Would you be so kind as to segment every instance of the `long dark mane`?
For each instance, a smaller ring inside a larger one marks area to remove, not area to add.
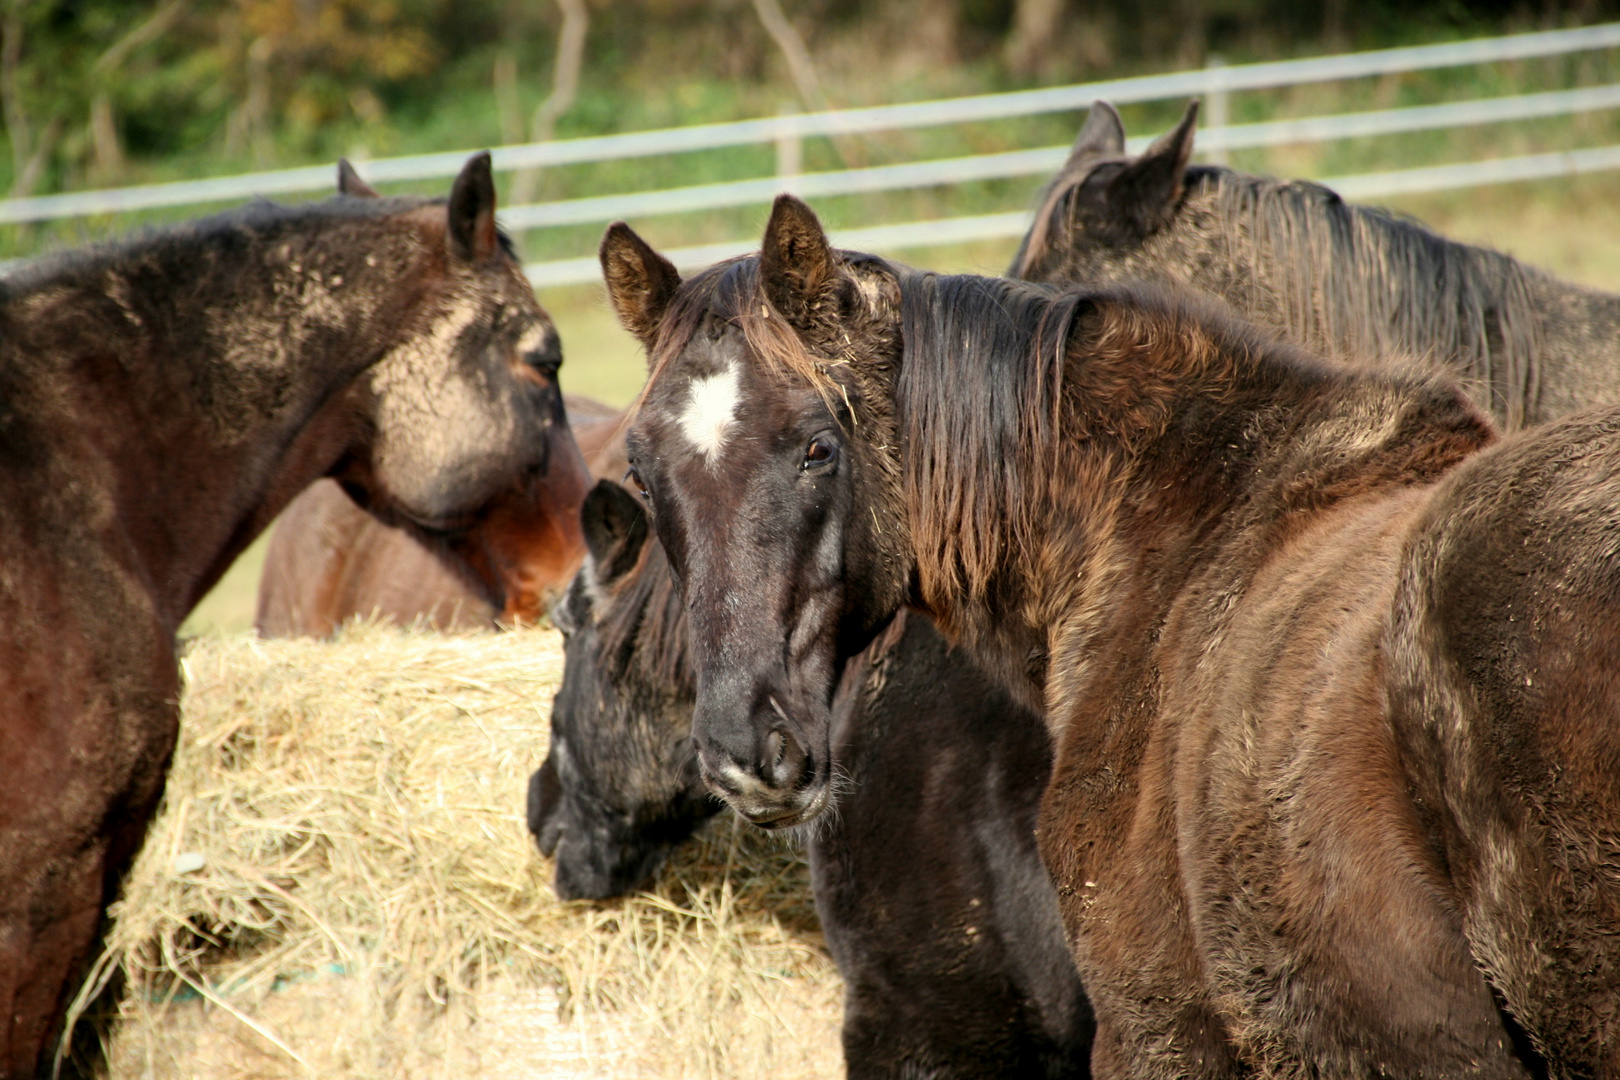
[[[1530,285],[1535,272],[1503,253],[1447,240],[1416,221],[1384,209],[1348,203],[1324,185],[1246,174],[1219,167],[1198,166],[1187,171],[1188,201],[1209,198],[1214,221],[1234,259],[1233,271],[1281,304],[1274,316],[1293,339],[1322,355],[1347,362],[1400,355],[1442,364],[1457,376],[1483,387],[1510,428],[1519,427],[1538,394],[1539,324]],[[1073,214],[1076,192],[1088,174],[1084,169],[1059,173],[1041,196],[1036,222],[1014,262],[1014,272],[1025,273],[1046,258],[1063,259],[1053,247],[1059,216]],[[1172,230],[1195,228],[1183,214],[1167,227]]]
[[[1122,483],[1174,424],[1184,446],[1163,452],[1190,455],[1184,469],[1214,477],[1219,469],[1257,469],[1280,480],[1271,494],[1251,497],[1244,516],[1272,516],[1334,499],[1392,476],[1429,470],[1424,461],[1482,445],[1494,436],[1489,424],[1442,374],[1418,369],[1398,372],[1358,369],[1326,361],[1283,342],[1196,295],[1140,284],[1067,292],[1005,279],[910,274],[902,280],[904,353],[896,394],[897,420],[921,593],[949,626],[958,599],[979,605],[1010,569],[1009,555],[1038,558],[1038,518],[1079,497],[1108,503],[1107,486]],[[1109,475],[1075,476],[1074,446],[1092,446],[1087,458]]]
[[[921,559],[924,595],[963,591],[981,597],[1006,545],[1027,543],[1020,464],[1032,454],[1050,448],[1056,439],[1066,339],[1081,297],[1036,285],[989,278],[911,273],[903,277],[901,308],[904,350],[895,397],[902,426],[903,473],[929,497],[912,502],[911,529]]]
[[[1540,350],[1527,268],[1505,254],[1447,240],[1411,219],[1380,208],[1352,205],[1321,185],[1251,176],[1222,169],[1212,172],[1215,204],[1228,235],[1245,237],[1270,258],[1255,262],[1257,272],[1275,264],[1276,274],[1265,283],[1283,299],[1285,324],[1312,348],[1336,358],[1406,354],[1447,358],[1461,376],[1488,388],[1512,427],[1519,426],[1536,392],[1535,360]]]

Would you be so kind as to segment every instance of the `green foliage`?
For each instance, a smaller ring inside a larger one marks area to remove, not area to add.
[[[360,157],[494,145],[548,95],[561,15],[547,0],[0,0],[0,193],[42,193]],[[1532,10],[1520,0],[1331,1],[1309,6],[1290,0],[1170,0],[1153,6],[1116,0],[782,0],[816,62],[826,96],[835,106],[916,99],[1199,64],[1217,50],[1230,62],[1595,21],[1620,15],[1616,0],[1545,0]],[[578,99],[555,125],[560,137],[765,115],[799,100],[785,64],[748,0],[590,0],[591,25]],[[771,148],[765,147],[553,171],[541,179],[540,197],[558,198],[659,184],[698,183],[771,171]],[[1066,141],[1074,118],[1058,116],[945,132],[914,131],[860,142],[869,163]],[[1571,70],[1589,59],[1407,78],[1340,94],[1381,105],[1462,96],[1470,79],[1536,89],[1588,83],[1602,73]],[[1234,120],[1298,114],[1313,90],[1234,98]],[[1001,208],[1024,183],[974,185],[953,196],[972,209]],[[97,223],[80,223],[0,238],[0,254],[20,253]],[[574,251],[595,227],[530,239],[536,251]],[[826,142],[805,145],[807,169],[837,167],[842,157]],[[1170,104],[1136,110],[1132,120],[1154,128],[1175,111]],[[1056,20],[1030,40],[1027,13],[1042,6]],[[504,106],[492,77],[503,62],[514,75]],[[926,209],[941,193],[878,197]],[[682,232],[718,225],[700,214]],[[1357,151],[1340,146],[1334,164],[1347,163]]]

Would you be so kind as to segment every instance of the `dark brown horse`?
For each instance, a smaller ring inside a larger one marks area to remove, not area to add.
[[[50,1051],[112,898],[159,799],[176,735],[180,692],[173,635],[191,608],[280,509],[317,476],[334,476],[375,514],[431,537],[452,536],[546,468],[546,426],[562,422],[561,402],[543,367],[554,333],[496,224],[489,157],[470,159],[447,200],[353,198],[295,207],[259,204],[126,242],[41,260],[0,282],[0,713],[0,1076],[22,1078],[50,1068]]]
[[[615,307],[651,349],[653,372],[628,442],[632,467],[683,593],[697,691],[694,734],[706,779],[761,824],[806,821],[827,803],[831,705],[840,669],[908,602],[927,609],[1019,697],[1043,704],[1057,753],[1039,832],[1077,962],[1099,1018],[1093,1069],[1101,1076],[1620,1076],[1620,732],[1620,412],[1580,415],[1497,441],[1487,420],[1446,380],[1352,370],[1312,358],[1190,298],[1116,287],[1065,294],[1006,280],[928,275],[832,250],[808,207],[779,198],[759,256],[722,265],[687,282],[623,225],[609,230],[602,252]]]
[[[568,423],[548,427],[550,468],[532,481],[528,496],[461,530],[453,545],[423,540],[360,509],[334,480],[321,479],[300,494],[276,520],[259,583],[256,629],[262,637],[327,636],[352,617],[376,617],[403,624],[419,621],[439,629],[469,629],[537,623],[549,599],[564,586],[584,555],[577,512],[593,475],[623,476],[622,412],[571,394],[565,398]],[[555,386],[560,354],[543,369]]]
[[[1324,357],[1403,370],[1423,361],[1453,375],[1510,430],[1600,404],[1620,403],[1620,296],[1573,285],[1491,250],[1451,241],[1408,219],[1384,210],[1350,204],[1321,184],[1254,176],[1219,167],[1190,164],[1196,108],[1140,157],[1128,156],[1120,116],[1105,102],[1096,102],[1066,164],[1049,185],[1010,273],[1030,280],[1085,282],[1141,280],[1189,286],[1223,299],[1244,317]]]
[[[1067,950],[1059,910],[1034,840],[1035,818],[1051,755],[1041,718],[1017,705],[947,645],[924,616],[902,617],[848,669],[835,707],[832,749],[844,790],[835,810],[811,830],[809,849],[817,912],[845,984],[844,1053],[850,1077],[1085,1077],[1094,1021]],[[556,892],[565,899],[618,896],[641,885],[666,854],[721,806],[703,787],[690,735],[694,696],[681,598],[639,502],[611,481],[600,482],[582,510],[590,557],[553,616],[566,638],[567,668],[551,714],[551,753],[530,784],[529,825],[544,853],[556,859]]]

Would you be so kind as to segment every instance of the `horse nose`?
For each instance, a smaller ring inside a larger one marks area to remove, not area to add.
[[[792,787],[808,779],[811,765],[811,756],[800,740],[787,730],[778,728],[770,731],[765,738],[757,773],[772,786],[779,789]]]
[[[706,758],[711,770],[719,773],[729,786],[748,793],[783,792],[791,790],[806,777],[811,756],[799,739],[784,728],[775,728],[765,733],[763,737],[713,743],[708,754],[699,756]]]

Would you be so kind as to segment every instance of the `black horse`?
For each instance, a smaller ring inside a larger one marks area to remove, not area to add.
[[[488,154],[470,159],[446,200],[350,197],[293,208],[263,203],[121,243],[41,260],[0,280],[0,1012],[0,1077],[24,1078],[44,1069],[110,903],[157,807],[177,733],[179,686],[174,634],[192,607],[287,503],[318,476],[333,476],[367,509],[451,550],[465,528],[526,494],[547,463],[548,430],[566,422],[551,367],[556,335],[497,225]]]
[[[1091,1012],[1065,945],[1056,902],[1032,832],[1041,789],[1050,766],[1049,740],[1039,717],[1014,703],[946,644],[925,616],[903,616],[847,671],[835,712],[833,746],[843,792],[830,816],[811,832],[810,855],[817,910],[846,986],[843,1047],[850,1077],[1086,1077],[1093,1029]],[[641,884],[665,854],[720,807],[702,785],[689,734],[694,694],[684,617],[661,546],[648,535],[645,510],[618,485],[603,480],[586,499],[582,519],[590,557],[553,617],[566,636],[567,667],[553,710],[551,752],[530,786],[529,823],[543,852],[556,857],[556,891],[565,898],[616,896]]]

